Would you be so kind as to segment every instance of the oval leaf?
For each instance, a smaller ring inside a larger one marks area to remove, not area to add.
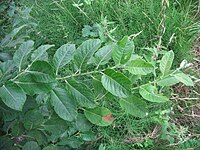
[[[0,52],[0,61],[6,62],[4,61],[12,60],[12,56],[8,53]]]
[[[152,72],[153,72],[154,68],[153,65],[150,64],[146,62],[142,59],[135,59],[137,60],[132,60],[129,64],[128,62],[127,68],[129,72],[135,75],[146,75]]]
[[[105,89],[114,95],[119,97],[121,98],[125,98],[129,96],[131,87],[131,82],[127,77],[122,74],[111,69],[107,69],[104,73],[104,74],[101,79],[101,82]]]
[[[16,64],[19,68],[19,70],[20,72],[23,64],[24,62],[25,64],[28,55],[33,49],[34,42],[30,40],[26,42],[25,42],[22,44],[21,44],[19,48],[15,53],[13,57],[13,59]]]
[[[92,39],[88,40],[84,42],[77,48],[74,58],[75,63],[79,71],[87,65],[87,63],[91,57],[97,50],[101,45],[101,41],[98,39]]]
[[[80,134],[80,136],[84,141],[88,142],[94,140],[96,136],[96,134],[90,131],[91,132],[85,132]]]
[[[27,143],[23,146],[22,150],[39,150],[40,149],[38,144],[36,143],[38,142],[32,141],[28,141],[30,142],[25,142]]]
[[[158,81],[157,84],[160,86],[171,86],[176,84],[179,83],[179,79],[178,81],[175,77],[171,76],[167,76],[169,77],[166,77]]]
[[[13,31],[8,34],[6,34],[5,38],[2,39],[0,44],[1,46],[5,46],[6,47],[12,40],[22,28],[26,27],[28,25],[23,25],[17,28],[15,28],[12,30]]]
[[[34,109],[33,109],[28,111],[27,111],[24,116],[23,120],[24,126],[27,130],[30,130],[38,127],[42,125],[45,120],[44,119],[42,115],[39,111],[40,110]]]
[[[187,86],[194,86],[194,84],[190,77],[187,75],[183,73],[178,73],[173,75],[177,80],[181,82]]]
[[[69,121],[73,121],[76,118],[77,114],[76,107],[75,103],[71,100],[67,94],[67,93],[64,89],[58,88],[57,88],[51,91],[51,103],[54,108],[55,112],[59,115],[58,116],[65,120]]]
[[[34,72],[38,72],[38,74],[47,74],[52,77],[55,77],[54,68],[50,65],[51,64],[45,61],[39,60],[37,61],[36,61],[32,64],[30,68],[30,73],[32,70],[32,72],[36,71]]]
[[[1,63],[0,64],[0,72],[1,76],[0,74],[1,82],[4,83],[1,81],[5,81],[4,82],[9,79],[13,76],[13,73],[11,73],[15,70],[15,66],[12,60],[8,60],[8,61]]]
[[[113,49],[112,53],[112,57],[116,64],[125,64],[130,59],[134,49],[134,43],[131,41],[129,41],[128,36],[125,36],[122,40],[117,43]]]
[[[107,126],[111,124],[112,124],[113,119],[112,116],[111,111],[109,109],[102,107],[99,107],[91,109],[86,109],[84,112],[85,115],[88,120],[92,123],[99,126]]]
[[[160,64],[160,69],[163,75],[163,76],[168,74],[172,65],[174,58],[174,53],[172,50],[166,53],[165,54],[162,58]]]
[[[107,45],[101,48],[96,52],[94,56],[95,62],[97,65],[97,69],[98,67],[98,66],[103,65],[105,65],[111,58],[113,45]]]
[[[48,92],[52,90],[56,85],[56,83],[54,71],[52,67],[49,63],[44,61],[38,60],[39,61],[35,61],[30,68],[30,70],[28,71],[26,71],[26,73],[19,77],[20,78],[16,81],[14,82],[16,83],[29,95],[39,94],[43,94]]]
[[[56,68],[56,75],[58,72],[58,70],[64,66],[72,60],[74,56],[75,52],[75,45],[73,44],[64,44],[66,45],[62,45],[56,52],[53,58],[53,61]]]
[[[126,110],[126,112],[136,117],[138,117],[142,118],[146,116],[147,112],[147,107],[146,103],[142,100],[134,96],[130,96],[132,97],[129,97],[125,99],[121,99],[119,102],[121,107]]]
[[[32,54],[31,57],[31,61],[33,62],[37,60],[43,60],[44,56],[46,55],[46,51],[55,45],[42,45],[36,49]]]
[[[20,87],[13,83],[9,83],[11,84],[3,85],[0,89],[0,94],[1,92],[0,97],[1,97],[3,102],[9,107],[15,110],[22,111],[23,106],[26,100],[26,96],[25,93]]]
[[[152,84],[146,84],[148,85],[144,85],[140,87],[139,92],[142,97],[147,100],[151,102],[155,102],[160,103],[169,101],[169,99],[167,97],[157,94],[157,88],[151,85]]]
[[[78,82],[74,80],[70,80],[66,81],[66,86],[67,90],[78,103],[80,105],[83,107],[94,108],[96,105],[94,99],[95,99],[94,96],[93,92],[84,84]]]
[[[85,132],[89,131],[92,126],[92,125],[86,118],[83,114],[79,113],[77,117],[75,125],[77,130],[82,131],[80,132]]]

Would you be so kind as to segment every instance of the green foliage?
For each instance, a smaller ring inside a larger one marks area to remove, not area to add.
[[[183,83],[187,86],[194,86],[194,84],[190,77],[187,75],[183,73],[179,73],[172,75],[179,81]]]
[[[91,89],[86,85],[76,81],[77,80],[70,80],[66,81],[66,87],[70,94],[73,98],[74,99],[75,99],[80,106],[85,107],[91,108],[95,107],[94,95]]]
[[[162,72],[163,76],[167,75],[169,72],[173,62],[174,58],[174,52],[172,51],[170,51],[166,53],[162,58],[160,64],[160,71]]]
[[[101,45],[101,41],[99,39],[95,39],[93,40],[88,40],[84,42],[78,47],[74,57],[74,60],[78,69],[78,71],[81,71],[81,68],[82,70],[85,65],[86,67],[86,63],[87,64],[89,60],[92,56],[97,50]]]
[[[159,95],[157,88],[154,86],[150,84],[146,84],[146,85],[141,86],[139,92],[142,97],[147,100],[153,102],[159,102],[157,103],[162,102],[160,103],[165,102],[170,100],[165,96],[162,96],[161,93]]]
[[[56,51],[56,52],[54,56],[54,59],[53,59],[55,67],[56,67],[56,74],[59,72],[57,71],[71,61],[74,55],[75,51],[75,45],[73,44],[69,45],[71,44],[67,44],[62,46]]]
[[[1,97],[4,103],[9,107],[15,110],[17,110],[21,111],[26,100],[26,95],[25,93],[17,84],[13,83],[8,83],[4,85],[0,88],[1,96]]]
[[[102,84],[105,89],[114,95],[119,97],[121,98],[125,98],[129,96],[130,94],[131,85],[131,81],[125,76],[122,74],[111,69],[106,69],[108,70],[105,70],[104,74],[101,79]]]
[[[111,58],[112,53],[112,49],[113,45],[107,45],[101,48],[97,51],[92,59],[96,65],[97,67],[98,68],[100,67],[98,66],[104,65],[109,62],[109,61]]]
[[[142,118],[146,116],[148,111],[147,112],[147,107],[145,101],[138,98],[134,96],[130,96],[132,97],[129,97],[125,99],[121,99],[119,102],[122,108],[123,108],[127,111],[126,112],[136,117],[140,117]]]
[[[0,96],[2,101],[5,105],[1,105],[2,108],[9,107],[10,112],[16,114],[15,120],[12,126],[5,127],[5,130],[15,137],[22,136],[23,141],[27,141],[23,147],[25,149],[32,149],[41,146],[51,146],[46,143],[52,142],[59,146],[77,148],[85,142],[95,139],[95,135],[91,130],[91,123],[100,126],[110,126],[114,120],[112,112],[107,108],[103,106],[107,98],[111,97],[118,101],[121,107],[121,110],[137,118],[148,118],[148,110],[145,100],[157,103],[163,103],[169,101],[169,98],[159,91],[160,85],[164,88],[165,82],[162,81],[170,76],[187,85],[194,85],[189,76],[180,72],[180,68],[174,70],[170,70],[173,59],[168,60],[168,55],[173,53],[172,51],[165,53],[161,60],[160,65],[165,67],[158,69],[159,59],[153,64],[149,60],[141,59],[131,60],[133,54],[132,51],[127,53],[122,53],[123,59],[121,58],[116,62],[116,55],[111,55],[107,58],[100,54],[104,49],[109,50],[117,54],[122,52],[122,47],[127,43],[127,36],[118,42],[106,45],[101,48],[101,40],[97,39],[88,40],[82,43],[76,51],[74,44],[65,44],[58,49],[52,59],[54,66],[49,63],[48,55],[43,56],[52,45],[43,45],[33,51],[34,41],[27,41],[23,43],[15,53],[12,60],[8,60],[0,64],[2,73],[1,80]],[[136,85],[132,79],[132,74],[141,75],[145,77],[150,74],[154,76],[154,80]],[[64,67],[69,70],[72,68],[77,72],[72,72],[66,76],[61,76],[59,69]],[[30,139],[28,135],[45,137],[46,142]],[[4,118],[4,124],[9,124],[5,114],[6,109],[2,109],[1,112]],[[98,56],[98,63],[87,63],[92,58],[94,58]],[[23,137],[24,132],[27,132],[27,137]],[[108,67],[109,60],[113,65]],[[178,83],[175,81],[166,86]],[[155,76],[160,72],[163,76]],[[75,136],[76,132],[80,132],[79,136]],[[139,93],[140,95],[134,96],[134,93]],[[97,82],[90,78],[91,75]],[[13,74],[7,74],[12,70]],[[14,131],[19,127],[20,131]],[[35,131],[38,135],[32,135]],[[100,99],[98,95],[104,96]],[[129,66],[128,70],[130,73],[127,72],[127,66]],[[126,41],[124,44],[122,44],[124,40]],[[21,119],[16,119],[20,116]],[[133,45],[131,43],[131,50]],[[101,63],[101,70],[99,68]]]
[[[153,72],[153,65],[152,65],[149,63],[145,62],[145,60],[141,59],[135,59],[137,60],[132,60],[127,66],[128,71],[133,74],[136,75],[146,75],[152,72]]]
[[[68,93],[64,90],[59,88],[55,88],[52,92],[51,90],[51,103],[54,108],[55,112],[63,119],[69,121],[73,121],[76,117],[77,115],[76,106],[72,100],[70,99],[66,93]]]
[[[85,115],[88,120],[94,124],[101,126],[107,126],[111,124],[112,122],[112,118],[110,118],[111,116],[111,111],[106,108],[101,107],[97,107],[93,109],[86,109],[84,112]]]
[[[122,40],[118,42],[116,46],[113,49],[112,54],[113,60],[114,60],[116,64],[125,64],[130,58],[132,54],[134,49],[134,45],[132,41],[129,41],[128,36],[125,36]]]
[[[37,29],[32,36],[35,42],[31,40],[26,41],[27,36],[31,31],[28,30],[30,26],[35,26],[31,19],[30,14],[31,8],[26,8],[23,10],[19,10],[13,1],[10,3],[7,15],[14,18],[13,26],[13,30],[2,39],[0,45],[0,70],[0,118],[1,122],[0,139],[0,149],[74,149],[78,149],[82,146],[86,149],[93,144],[98,146],[91,147],[101,150],[107,149],[120,149],[145,148],[155,145],[147,135],[142,142],[138,141],[126,145],[126,136],[135,136],[138,132],[143,133],[152,128],[142,127],[151,122],[161,124],[160,138],[172,144],[175,143],[176,137],[182,140],[183,134],[179,134],[182,128],[178,129],[174,124],[171,124],[168,112],[162,111],[162,107],[166,110],[167,105],[170,104],[170,97],[172,93],[167,92],[169,86],[175,85],[180,82],[188,86],[195,86],[189,75],[182,72],[185,65],[181,64],[179,68],[175,69],[172,66],[176,54],[172,51],[162,51],[166,48],[173,49],[174,44],[173,39],[174,27],[167,29],[163,39],[163,49],[157,48],[139,48],[147,46],[155,46],[159,30],[159,23],[161,18],[154,12],[160,12],[160,3],[152,3],[144,1],[139,2],[133,1],[120,2],[112,0],[104,2],[100,1],[86,0],[82,3],[73,1],[54,1],[50,4],[46,0],[34,2],[33,8],[37,7],[40,10],[33,10],[35,14],[40,14],[40,29],[42,24],[45,27],[41,31]],[[83,25],[88,23],[88,18],[93,25],[85,25],[82,31],[82,37],[77,36]],[[133,37],[138,35],[125,36],[133,33],[137,33],[142,30],[141,35],[135,39]],[[180,33],[176,31],[177,37],[182,38],[181,33],[187,33],[187,28]],[[177,51],[185,46],[180,39]],[[46,53],[55,46],[56,50],[54,54],[49,56],[53,51]],[[13,58],[7,51],[13,51],[13,47],[15,51]],[[0,9],[4,11],[7,9],[2,2]],[[115,21],[115,24],[107,21],[107,17],[102,16],[107,15],[110,20]],[[171,10],[177,15],[176,8]],[[118,143],[113,143],[113,139],[118,140]],[[70,42],[66,44],[66,41],[74,41],[77,43]],[[99,139],[103,144],[98,145]],[[112,17],[110,11],[115,12]],[[170,8],[172,4],[167,1]],[[110,136],[110,131],[115,132]],[[46,19],[50,19],[46,25]],[[172,7],[176,7],[174,2]],[[17,16],[16,11],[20,11]],[[114,144],[107,145],[109,142]],[[134,11],[131,9],[134,5]],[[185,24],[191,24],[192,21]],[[119,25],[116,31],[116,25]],[[128,18],[129,22],[125,22]],[[97,132],[100,130],[104,132]]]

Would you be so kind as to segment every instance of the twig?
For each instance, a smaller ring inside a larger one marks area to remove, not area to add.
[[[130,35],[129,38],[132,39],[133,39],[138,36],[143,32],[143,30],[135,34]]]
[[[160,50],[162,42],[163,35],[165,34],[166,29],[165,25],[166,15],[166,10],[167,4],[166,0],[162,0],[162,8],[161,13],[163,17],[162,18],[158,28],[160,28],[160,25],[162,27],[160,32],[159,39],[157,47],[158,50]]]
[[[108,93],[107,91],[106,93],[99,98],[96,98],[96,101],[98,101],[104,98]]]
[[[175,99],[182,100],[199,100],[199,98],[181,98],[177,97],[173,97],[170,99],[174,99],[177,100]]]
[[[196,117],[200,118],[200,115],[193,114],[191,115],[187,114],[183,114],[183,115],[192,117]]]
[[[144,12],[142,12],[150,21],[153,25],[154,23],[150,17]]]
[[[56,78],[58,80],[62,80],[73,77],[84,76],[92,74],[101,73],[105,71],[107,69],[104,69],[100,70],[96,70],[88,72],[82,73],[75,74],[77,73],[74,74],[62,77]],[[115,66],[108,69],[113,69],[118,67],[120,66]]]

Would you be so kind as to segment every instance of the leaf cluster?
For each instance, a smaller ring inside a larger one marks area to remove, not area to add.
[[[84,41],[81,45],[76,48],[76,45],[67,43],[59,47],[50,61],[47,51],[55,45],[44,45],[34,48],[34,42],[30,40],[23,42],[15,53],[12,59],[0,63],[0,79],[1,117],[3,124],[2,134],[5,142],[10,140],[18,146],[23,146],[23,149],[55,149],[55,147],[59,149],[77,148],[85,142],[94,140],[98,137],[92,130],[92,124],[100,126],[107,126],[113,124],[114,118],[111,110],[107,109],[103,102],[111,98],[120,104],[122,111],[139,119],[147,117],[149,112],[147,105],[150,103],[164,103],[170,101],[170,97],[163,92],[165,87],[173,85],[180,82],[188,86],[195,86],[189,76],[181,72],[181,67],[174,70],[171,69],[174,57],[173,51],[159,51],[156,49],[148,49],[151,57],[140,56],[134,53],[134,42],[127,35],[123,39],[115,43],[107,44],[98,39],[91,39]],[[153,76],[152,80],[145,83],[141,81],[149,76]],[[69,73],[66,75],[62,75],[60,70],[64,68]]]

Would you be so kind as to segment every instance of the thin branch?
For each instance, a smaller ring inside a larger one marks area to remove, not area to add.
[[[186,98],[188,97],[185,98],[173,97],[170,99],[174,99],[177,100],[175,99],[182,100],[199,100],[199,98]]]
[[[81,76],[84,76],[92,74],[101,73],[105,71],[107,69],[104,69],[100,70],[96,70],[88,72],[76,74],[69,75],[67,76],[55,78],[58,80],[63,80],[69,78]],[[108,69],[113,69],[118,67],[120,66],[115,66]]]
[[[183,114],[183,115],[191,117],[196,117],[200,118],[200,115],[193,114],[191,115],[187,114]]]

